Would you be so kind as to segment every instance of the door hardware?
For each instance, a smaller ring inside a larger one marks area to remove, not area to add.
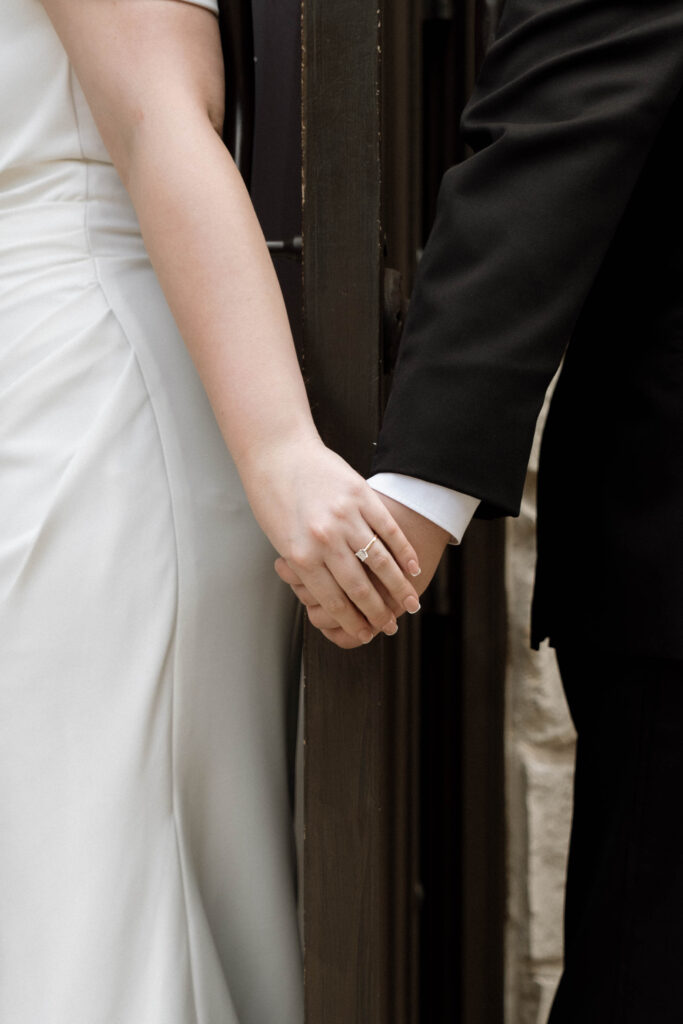
[[[295,259],[300,259],[303,251],[303,240],[301,236],[297,236],[286,240],[268,241],[267,246],[271,254],[288,256]]]

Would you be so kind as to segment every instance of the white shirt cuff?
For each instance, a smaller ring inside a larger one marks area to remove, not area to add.
[[[480,502],[477,498],[446,487],[406,475],[391,473],[379,473],[369,478],[367,482],[377,491],[395,500],[417,512],[449,532],[451,536],[450,543],[459,544]]]

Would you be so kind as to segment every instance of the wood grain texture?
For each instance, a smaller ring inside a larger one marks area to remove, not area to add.
[[[303,367],[316,418],[324,439],[364,474],[368,471],[381,414],[384,374],[381,330],[384,259],[411,283],[424,215],[431,208],[442,161],[458,153],[457,119],[482,48],[483,0],[453,2],[453,26],[436,26],[445,77],[429,85],[437,70],[421,79],[421,1],[302,0],[304,315]],[[419,623],[402,621],[399,637],[350,654],[339,652],[311,630],[306,633],[304,661],[304,930],[307,1024],[417,1024],[419,1000],[419,684],[418,675]],[[502,732],[504,657],[503,536],[501,524],[475,525],[467,545],[449,558],[426,603],[437,625],[428,635],[441,646],[426,659],[423,687],[441,687],[453,714],[428,736],[447,745],[452,771],[433,808],[432,838],[437,846],[448,832],[456,846],[452,862],[439,864],[432,895],[447,897],[443,921],[422,939],[423,966],[436,951],[429,944],[451,932],[452,967],[429,977],[453,989],[430,1004],[455,1007],[463,1024],[498,1024],[502,1018],[502,919],[504,882]],[[421,135],[432,160],[419,157]]]
[[[304,370],[316,419],[324,439],[364,474],[368,471],[380,417],[381,286],[380,31],[377,5],[367,0],[304,0],[302,25],[304,157]],[[314,1024],[394,1024],[393,968],[393,926],[396,911],[395,894],[394,823],[396,802],[395,685],[381,641],[352,654],[340,652],[310,630],[305,640],[304,867],[304,927],[307,1023]]]

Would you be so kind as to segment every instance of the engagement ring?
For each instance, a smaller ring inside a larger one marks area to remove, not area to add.
[[[355,552],[355,556],[362,562],[366,561],[368,557],[368,553],[370,548],[375,541],[378,540],[378,535],[374,534],[371,539],[366,545]]]

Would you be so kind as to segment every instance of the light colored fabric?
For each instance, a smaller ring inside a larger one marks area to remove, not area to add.
[[[379,473],[369,478],[368,483],[379,492],[414,510],[449,532],[451,536],[450,543],[459,544],[481,500],[468,495],[427,481],[401,474],[389,473]]]
[[[0,7],[0,794],[0,1021],[13,1024],[299,1024],[303,1017],[285,745],[286,675],[292,608],[290,592],[273,577],[273,551],[259,530],[144,249],[133,209],[104,148],[68,60],[38,0],[2,0]]]
[[[218,0],[182,0],[182,2],[190,3],[207,9],[215,14],[219,14]]]

